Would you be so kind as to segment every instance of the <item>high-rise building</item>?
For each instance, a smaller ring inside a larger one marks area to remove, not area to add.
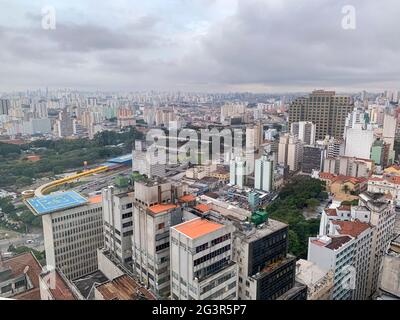
[[[359,299],[369,299],[374,295],[377,289],[382,259],[393,236],[395,217],[394,206],[383,194],[366,192],[361,194],[358,206],[344,206],[334,209],[325,209],[321,216],[319,236],[315,238],[310,238],[308,259],[326,270],[331,269],[335,270],[335,279],[343,278],[344,273],[351,272],[353,267],[353,273],[348,280],[354,285],[344,287],[342,279],[339,283],[335,280],[334,299],[348,298]],[[329,248],[330,241],[338,237],[350,237],[337,248],[337,252],[331,252],[318,247]],[[343,262],[338,254],[346,242],[346,247],[352,248],[348,255],[352,259]],[[344,291],[343,287],[353,290],[351,294]],[[345,272],[342,267],[351,266]],[[328,252],[332,259],[327,259]]]
[[[133,192],[121,191],[120,192],[114,187],[109,187],[102,190],[103,221],[104,225],[104,247],[121,263],[127,267],[131,265],[132,257],[132,246],[133,224],[133,203],[134,199]]]
[[[171,228],[170,234],[171,250],[171,289],[172,299],[177,300],[237,300],[237,295],[238,272],[236,263],[231,260],[233,252],[232,239],[233,227],[200,218],[196,218],[177,225]]]
[[[329,236],[324,235],[316,237],[309,238],[308,255],[307,259],[315,264],[325,271],[334,270],[334,280],[332,298],[334,300],[350,300],[352,296],[352,288],[349,283],[352,272],[352,264],[355,248],[355,243],[352,237],[347,235]]]
[[[301,166],[303,174],[304,173],[311,174],[314,170],[321,171],[325,157],[326,153],[325,149],[319,146],[304,146],[303,149],[303,154]]]
[[[231,185],[235,185],[242,189],[244,186],[246,179],[246,160],[241,157],[237,157],[235,160],[231,160],[230,163],[230,183]]]
[[[316,126],[316,139],[323,139],[328,135],[333,136],[336,138],[342,138],[345,124],[345,120],[347,116],[353,109],[351,96],[339,96],[333,91],[318,90],[313,92],[307,97],[299,98],[292,102],[289,108],[289,125],[296,122],[307,121],[314,123]]]
[[[74,122],[67,109],[68,108],[64,108],[59,114],[59,119],[57,119],[56,124],[57,133],[60,138],[70,136],[74,134]]]
[[[6,99],[0,99],[0,115],[7,115],[9,114],[10,106],[10,100]]]
[[[183,195],[182,185],[174,185],[170,182],[160,179],[147,179],[149,180],[135,182],[135,189],[133,207],[133,226],[132,249],[133,270],[140,280],[143,283],[155,294],[160,297],[168,297],[170,293],[170,228],[175,225],[182,222],[182,210],[174,203],[178,197]]]
[[[302,121],[300,122],[296,122],[291,124],[291,134],[293,135],[297,135],[301,142],[302,141],[304,144],[309,145],[315,145],[316,127],[312,122]]]
[[[97,249],[103,247],[104,243],[103,231],[102,201],[101,196],[97,196],[87,199],[74,191],[70,191],[62,193],[29,199],[25,201],[34,214],[42,217],[46,262],[49,267],[60,269],[68,279],[72,280],[84,276],[97,270]]]
[[[375,139],[374,134],[373,128],[369,122],[369,116],[363,109],[359,108],[355,108],[351,114],[350,112],[346,120],[346,124],[344,133],[345,145],[345,156],[361,158],[365,159],[369,159],[371,151],[371,148]]]
[[[246,226],[236,232],[234,258],[239,267],[239,276],[238,295],[240,300],[273,300],[277,299],[294,287],[295,281],[295,258],[287,254],[288,246],[288,225],[268,218],[264,225],[253,229]]]
[[[295,136],[286,134],[280,138],[278,149],[278,163],[281,165],[288,166],[291,171],[296,171],[299,169],[302,159],[303,149],[303,145],[299,139]]]
[[[265,155],[261,159],[257,159],[255,162],[255,168],[254,187],[255,189],[262,190],[267,192],[271,192],[273,189],[273,178],[274,166],[273,161],[269,160]]]

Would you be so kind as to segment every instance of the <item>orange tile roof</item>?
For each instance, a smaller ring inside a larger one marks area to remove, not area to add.
[[[89,198],[89,202],[94,204],[95,203],[100,203],[102,200],[102,195],[97,195]]]
[[[149,207],[149,209],[152,213],[156,214],[168,211],[168,210],[176,208],[177,206],[173,204],[156,204],[156,205]]]
[[[199,218],[197,219],[191,220],[176,226],[174,228],[178,231],[184,234],[188,237],[192,239],[194,239],[205,235],[215,231],[224,227],[224,225],[217,223],[209,221],[209,220]]]
[[[400,176],[394,176],[390,178],[389,181],[394,184],[400,184]]]
[[[368,179],[370,180],[368,181],[373,181],[380,182],[385,180],[382,178],[376,177],[372,177]]]
[[[182,196],[179,200],[179,201],[187,203],[187,202],[191,202],[196,200],[196,197],[195,196],[191,194],[189,194]]]
[[[194,207],[194,208],[203,213],[210,211],[211,209],[208,205],[204,204],[199,204]]]
[[[327,215],[330,216],[337,216],[337,212],[336,209],[329,208],[324,210]]]
[[[335,175],[332,174],[327,172],[321,172],[319,175],[320,178],[323,179],[327,179],[331,180],[336,177],[335,176]]]
[[[343,235],[349,235],[354,237],[358,237],[359,235],[370,227],[369,224],[361,222],[362,221],[356,220],[354,221],[333,221],[332,223],[340,227],[339,233]]]
[[[351,206],[349,205],[342,205],[338,207],[338,210],[343,211],[351,211]]]

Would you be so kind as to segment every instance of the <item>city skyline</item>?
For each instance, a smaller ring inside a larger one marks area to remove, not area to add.
[[[399,78],[395,24],[400,11],[400,4],[393,0],[387,1],[383,4],[375,1],[353,1],[354,15],[354,28],[343,28],[343,19],[352,14],[344,1],[323,0],[316,4],[309,1],[275,0],[228,1],[224,0],[192,1],[174,0],[143,3],[122,1],[107,3],[70,1],[66,4],[60,1],[31,3],[25,0],[14,3],[0,1],[3,10],[0,14],[0,39],[3,45],[0,54],[0,75],[6,79],[0,87],[0,91],[23,90],[40,87],[62,87],[106,91],[134,91],[149,90],[195,92],[303,92],[318,88],[335,89],[339,92],[394,89]],[[49,15],[48,5],[54,7],[54,29],[46,30],[41,23]]]

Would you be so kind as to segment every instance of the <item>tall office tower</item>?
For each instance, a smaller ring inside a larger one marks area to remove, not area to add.
[[[170,292],[170,244],[169,240],[170,228],[182,221],[182,210],[174,204],[177,198],[183,195],[182,185],[178,186],[160,179],[156,180],[150,180],[135,182],[135,188],[133,208],[133,229],[134,233],[132,238],[133,266],[134,272],[143,283],[155,294],[159,297],[165,298],[169,296]]]
[[[246,171],[247,173],[246,166],[246,161],[244,158],[240,157],[236,157],[236,159],[230,161],[230,183],[231,185],[235,185],[242,189],[244,186],[246,179]]]
[[[131,266],[132,256],[133,215],[133,205],[134,197],[133,192],[122,192],[111,186],[102,190],[103,219],[104,227],[104,247],[110,254],[126,267]]]
[[[352,265],[355,248],[355,243],[352,237],[347,235],[332,236],[328,236],[321,236],[309,238],[308,253],[308,260],[314,263],[325,271],[330,270],[334,270],[334,280],[332,298],[334,300],[350,300],[352,296],[352,287],[349,283],[352,273]]]
[[[298,137],[304,144],[309,145],[315,145],[316,127],[312,122],[302,121],[300,122],[292,123],[291,126],[291,134],[293,135],[297,135]]]
[[[323,167],[326,151],[325,149],[319,146],[304,146],[303,149],[303,155],[302,159],[301,168],[303,173],[311,174],[314,170],[321,171]]]
[[[102,206],[101,195],[87,199],[74,191],[70,191],[26,200],[26,204],[34,214],[42,217],[46,262],[48,266],[60,269],[68,279],[72,280],[84,276],[97,270],[97,249],[104,246]]]
[[[299,98],[292,102],[289,108],[289,125],[296,122],[307,121],[314,123],[316,126],[316,139],[323,139],[328,135],[333,136],[336,138],[342,138],[344,130],[345,120],[348,114],[353,109],[351,96],[337,96],[335,92],[331,91],[318,90],[313,92],[307,97]]]
[[[273,161],[269,160],[268,157],[264,156],[260,159],[255,160],[255,183],[254,185],[255,189],[262,190],[267,192],[271,192],[273,189],[273,178],[274,166]]]
[[[299,168],[302,160],[303,146],[300,140],[295,136],[290,135],[286,134],[280,138],[278,150],[278,163],[281,165],[287,165],[291,171],[297,171]]]
[[[374,131],[372,127],[369,122],[369,116],[363,109],[357,108],[350,113],[346,119],[346,124],[344,133],[345,145],[345,156],[361,158],[365,159],[369,159],[372,145],[375,139],[374,136]]]
[[[74,134],[74,125],[73,120],[66,108],[65,106],[59,114],[59,118],[56,123],[57,125],[57,132],[58,136],[62,138],[70,136]]]
[[[238,272],[236,263],[231,260],[233,251],[232,244],[232,234],[234,229],[232,226],[221,224],[200,218],[196,218],[177,225],[171,228],[170,234],[171,252],[171,289],[172,299],[177,300],[237,300],[237,295]]]
[[[234,246],[234,261],[238,264],[239,268],[238,297],[242,300],[275,300],[293,288],[295,283],[295,257],[287,255],[288,245],[288,225],[271,219],[268,219],[263,225],[256,228],[252,228],[244,225],[235,233]]]
[[[10,106],[10,100],[6,99],[0,99],[0,115],[7,115],[9,114]]]

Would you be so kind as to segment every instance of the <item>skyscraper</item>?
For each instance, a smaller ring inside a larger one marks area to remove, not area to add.
[[[305,121],[313,122],[316,126],[316,138],[320,140],[325,138],[328,135],[333,136],[336,138],[342,138],[344,130],[345,120],[347,116],[353,109],[351,96],[339,96],[333,91],[316,90],[312,92],[309,96],[296,99],[291,104],[289,108],[289,125],[296,122]]]
[[[302,121],[300,122],[296,122],[291,124],[291,134],[293,135],[297,135],[298,137],[304,144],[309,145],[314,145],[315,143],[316,127],[312,122]]]
[[[10,105],[10,101],[7,99],[0,99],[0,115],[8,115],[9,113]]]
[[[267,192],[271,192],[273,188],[273,161],[268,160],[267,156],[263,156],[263,158],[255,160],[255,176],[254,181],[255,181],[254,185],[255,189],[262,190]]]

